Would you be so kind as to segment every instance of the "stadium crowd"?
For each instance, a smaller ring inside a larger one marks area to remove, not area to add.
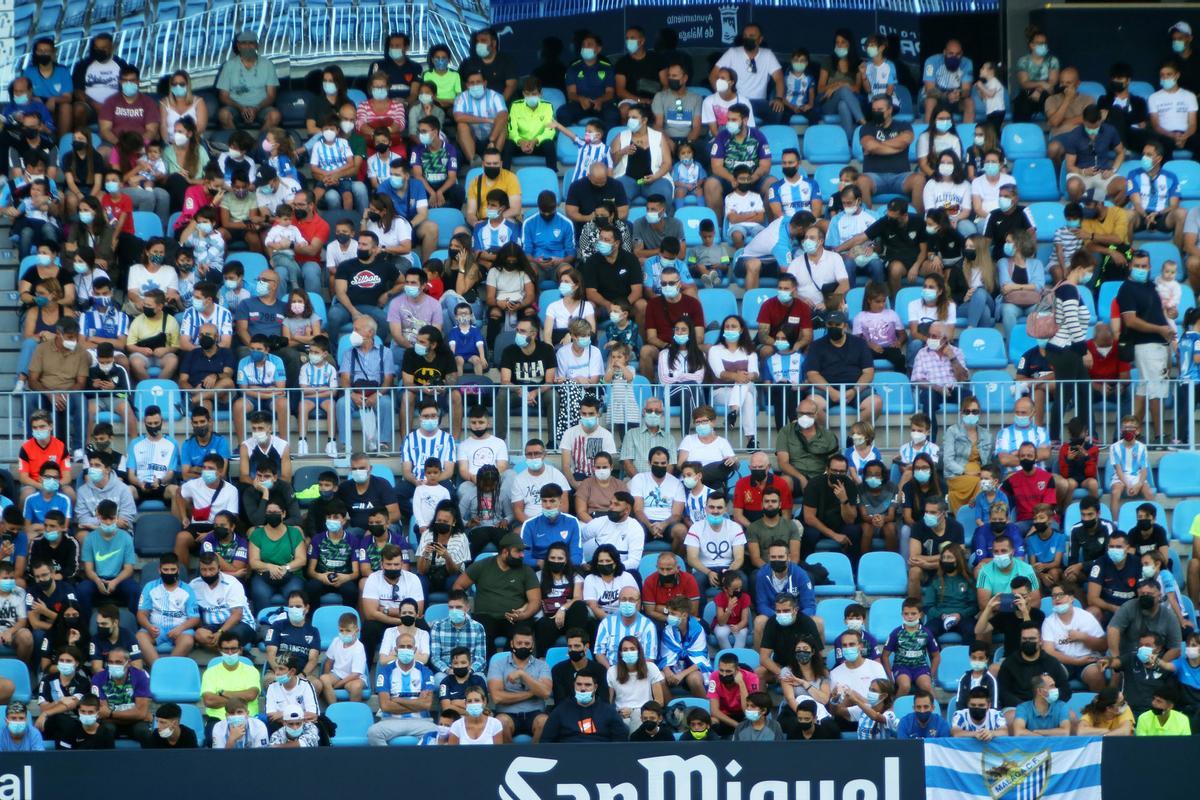
[[[58,64],[53,40],[39,39],[4,108],[2,208],[23,261],[18,285],[24,337],[18,379],[28,433],[3,508],[0,559],[0,702],[7,703],[0,751],[115,747],[313,747],[357,731],[369,745],[543,742],[1187,734],[1200,728],[1199,535],[1184,574],[1156,500],[1149,449],[1189,442],[1200,361],[1200,208],[1181,205],[1181,175],[1196,147],[1200,62],[1189,25],[1176,23],[1151,96],[1131,93],[1132,69],[1114,63],[1105,95],[1091,96],[1036,29],[1004,85],[994,64],[975,64],[955,39],[926,60],[919,85],[905,86],[884,37],[835,36],[828,59],[796,47],[782,63],[753,23],[706,71],[668,41],[657,51],[631,26],[614,62],[594,34],[578,39],[577,60],[519,79],[492,30],[475,34],[472,55],[455,67],[444,44],[411,61],[405,34],[392,34],[359,90],[336,64],[321,70],[301,126],[284,128],[276,70],[242,31],[209,99],[179,70],[156,97],[103,33],[78,65]],[[1022,179],[1003,143],[1045,129],[1059,228],[1039,230]],[[967,333],[1008,344],[1024,336],[1008,408],[983,404]],[[882,453],[875,432],[896,410],[879,386],[891,374],[914,388],[904,446]],[[808,174],[821,141],[846,157],[823,182]],[[1179,256],[1157,259],[1146,244],[1166,238]],[[509,452],[518,419],[538,432]],[[840,442],[830,417],[858,417]],[[349,457],[349,474],[310,464]],[[142,570],[151,528],[160,546]],[[378,463],[398,453],[399,475]],[[1094,405],[1116,406],[1101,425]]]

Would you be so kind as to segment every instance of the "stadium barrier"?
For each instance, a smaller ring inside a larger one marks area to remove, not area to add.
[[[519,450],[531,438],[539,438],[553,451],[566,428],[578,421],[578,403],[586,396],[601,400],[601,424],[610,430],[638,426],[645,400],[653,396],[664,402],[663,426],[679,440],[692,432],[692,411],[699,405],[713,406],[718,414],[714,427],[738,451],[762,449],[773,453],[781,427],[796,420],[799,399],[812,394],[826,407],[824,424],[843,443],[860,415],[875,428],[875,446],[889,452],[909,442],[909,418],[936,405],[934,438],[959,419],[959,405],[930,384],[911,383],[899,373],[879,372],[869,387],[802,384],[651,384],[642,380],[620,386],[567,383],[528,387],[495,384],[472,375],[454,387],[362,387],[331,390],[309,414],[306,430],[312,455],[322,453],[330,431],[326,402],[332,406],[340,454],[355,450],[398,455],[404,436],[412,429],[418,405],[427,398],[437,401],[442,412],[441,427],[461,441],[466,427],[466,412],[481,404],[492,417],[494,433]],[[189,406],[203,394],[210,411],[216,399],[214,432],[226,436],[236,451],[236,431],[249,432],[248,417],[255,409],[287,415],[287,425],[276,424],[275,433],[295,444],[299,436],[296,417],[302,397],[300,389],[278,390],[279,403],[251,397],[242,389],[183,391],[173,381],[145,380],[130,394],[88,391],[54,392],[64,400],[54,415],[54,433],[75,448],[95,422],[112,422],[118,442],[141,434],[140,419],[145,408],[154,404],[162,409],[164,433],[180,441],[190,435]],[[1085,417],[1092,438],[1103,448],[1118,438],[1122,416],[1133,414],[1139,384],[1135,381],[1088,382],[1079,390],[1092,398],[1090,416],[1070,408],[1054,419],[1054,396],[1066,394],[1073,382],[1015,381],[1004,371],[978,372],[963,384],[962,394],[973,393],[981,404],[981,424],[993,434],[1013,422],[1013,407],[1018,396],[1036,397],[1034,421],[1048,430],[1051,441],[1069,441],[1065,426],[1077,413]],[[1168,380],[1164,412],[1151,419],[1149,413],[1158,403],[1143,404],[1142,438],[1153,450],[1184,446],[1196,450],[1196,408],[1198,390],[1195,381]],[[15,460],[21,442],[29,436],[29,416],[39,408],[50,408],[49,394],[28,390],[21,394],[0,394],[0,412],[23,427],[0,446],[0,458]],[[753,426],[743,426],[747,411],[735,417],[729,413],[736,409],[753,410]],[[626,401],[628,413],[616,421],[609,415]],[[362,414],[362,397],[367,397],[368,415]],[[242,425],[235,426],[234,408]]]

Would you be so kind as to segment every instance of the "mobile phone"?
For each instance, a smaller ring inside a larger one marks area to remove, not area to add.
[[[1014,609],[1014,595],[1011,593],[1000,593],[999,611],[1011,613]]]

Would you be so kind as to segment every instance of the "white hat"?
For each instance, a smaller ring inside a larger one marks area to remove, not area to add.
[[[1192,30],[1190,24],[1184,21],[1180,21],[1173,24],[1169,30],[1169,33],[1179,32],[1187,36],[1192,36]]]
[[[303,711],[298,705],[290,705],[282,709],[281,715],[284,722],[299,721],[303,720],[304,716]]]

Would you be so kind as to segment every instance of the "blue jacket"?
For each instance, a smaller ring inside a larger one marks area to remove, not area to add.
[[[935,712],[931,713],[928,721],[923,725],[918,721],[916,712],[911,712],[900,719],[896,735],[898,739],[912,739],[947,738],[951,736],[951,729],[945,719],[939,714]]]
[[[621,742],[628,741],[629,729],[613,704],[598,699],[587,707],[580,706],[572,696],[565,701],[556,704],[545,725],[541,741],[553,743]]]
[[[783,591],[797,595],[800,609],[805,615],[814,616],[816,609],[815,594],[813,584],[806,570],[796,564],[789,564],[788,582]],[[755,592],[756,612],[761,615],[773,616],[775,600],[778,593],[772,581],[772,572],[768,563],[759,569],[756,577]]]
[[[568,546],[571,564],[580,564],[583,560],[581,546],[581,528],[577,518],[567,513],[561,513],[552,523],[543,513],[528,520],[522,528],[521,535],[526,545],[530,550],[532,559],[543,560],[546,556],[549,546],[558,542],[564,543]]]

